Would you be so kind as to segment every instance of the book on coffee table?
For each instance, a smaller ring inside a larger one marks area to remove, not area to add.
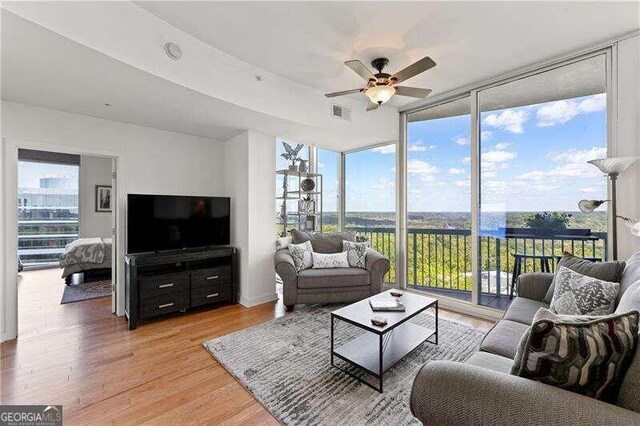
[[[383,299],[370,299],[369,303],[373,311],[384,311],[405,312],[405,306],[398,300],[394,298],[385,298]]]

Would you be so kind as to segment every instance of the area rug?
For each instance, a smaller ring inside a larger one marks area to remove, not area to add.
[[[99,281],[74,285],[66,285],[62,297],[60,304],[64,304],[86,300],[103,297],[111,296],[112,288],[111,280],[102,280],[104,281]]]
[[[203,346],[283,424],[334,425],[338,424],[359,425],[369,424],[392,425],[419,424],[418,420],[411,415],[409,407],[409,396],[414,377],[424,363],[434,360],[464,361],[475,351],[482,337],[481,333],[469,327],[445,319],[439,318],[439,345],[424,343],[385,373],[383,395],[330,365],[330,312],[340,306],[313,306],[266,323],[205,342]],[[364,331],[340,321],[336,329],[336,344],[341,345]],[[434,317],[426,312],[411,321],[426,326],[433,325]],[[343,368],[349,365],[335,358]]]

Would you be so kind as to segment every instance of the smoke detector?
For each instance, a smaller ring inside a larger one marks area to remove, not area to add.
[[[175,43],[171,42],[167,42],[164,46],[164,50],[168,57],[174,60],[180,60],[182,56],[182,52],[180,47]]]

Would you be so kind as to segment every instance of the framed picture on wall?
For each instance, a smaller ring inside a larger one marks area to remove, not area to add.
[[[95,212],[112,212],[112,186],[102,185],[96,185],[95,188],[96,197],[95,202]]]

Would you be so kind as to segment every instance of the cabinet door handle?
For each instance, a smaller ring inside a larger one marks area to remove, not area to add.
[[[163,289],[161,288],[166,288],[173,287],[174,285],[174,283],[169,283],[167,284],[159,285],[158,288]]]
[[[207,280],[212,280],[219,279],[219,275],[213,275],[215,276],[210,276],[205,279]]]
[[[214,293],[212,294],[208,294],[206,297],[206,298],[210,298],[219,296],[219,293]]]
[[[174,305],[174,304],[172,301],[171,303],[163,304],[158,306],[159,309],[170,307]]]

